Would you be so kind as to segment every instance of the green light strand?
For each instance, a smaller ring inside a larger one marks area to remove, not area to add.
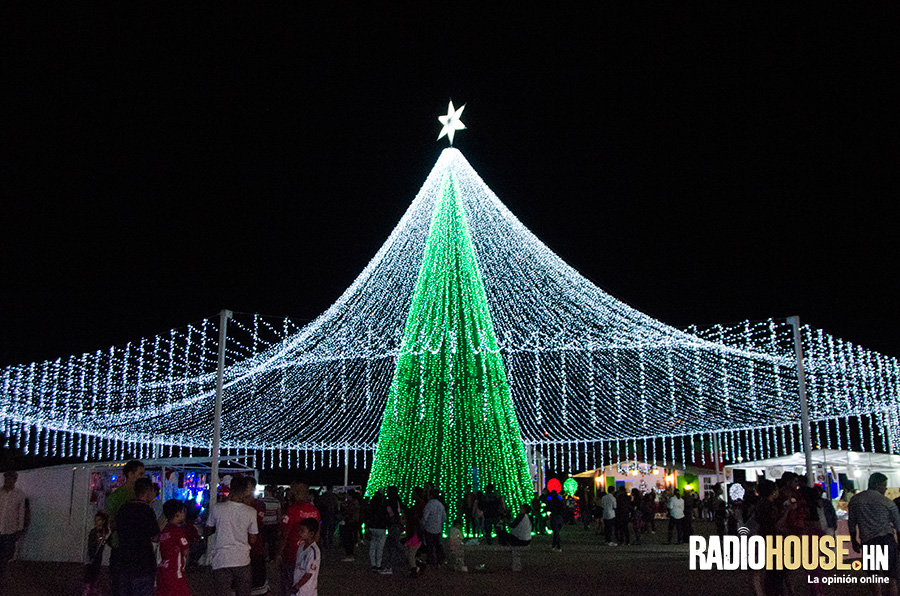
[[[384,414],[367,490],[368,495],[388,486],[397,486],[404,501],[410,504],[413,488],[430,482],[444,494],[450,521],[459,513],[458,505],[469,485],[473,485],[476,470],[479,490],[493,483],[513,512],[532,497],[532,486],[525,451],[491,317],[455,175],[448,171],[442,179],[440,198],[434,212]]]

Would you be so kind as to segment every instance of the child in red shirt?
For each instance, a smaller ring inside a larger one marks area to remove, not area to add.
[[[302,540],[300,536],[300,525],[303,519],[312,518],[317,522],[321,522],[321,518],[317,508],[310,502],[308,484],[293,481],[289,495],[290,505],[284,515],[280,527],[280,548],[281,568],[280,572],[281,578],[282,594],[289,594],[294,583],[293,579],[298,549]]]
[[[159,536],[159,549],[161,560],[158,566],[156,596],[192,596],[184,574],[189,548],[188,540],[185,532],[180,525],[185,520],[185,510],[184,503],[176,499],[170,499],[163,504],[163,512],[168,522]]]

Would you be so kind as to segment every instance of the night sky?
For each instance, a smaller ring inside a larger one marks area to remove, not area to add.
[[[539,238],[596,285],[657,319],[678,327],[799,315],[802,321],[891,356],[900,356],[897,218],[898,176],[898,16],[892,12],[829,12],[731,7],[719,12],[670,10],[629,13],[458,14],[445,2],[425,13],[386,10],[337,15],[253,7],[192,11],[154,3],[136,9],[6,6],[0,19],[3,135],[0,144],[0,365],[51,359],[126,343],[215,315],[221,308],[311,320],[328,307],[354,279],[393,230],[447,142],[435,140],[449,99],[466,106],[455,143],[493,191]]]

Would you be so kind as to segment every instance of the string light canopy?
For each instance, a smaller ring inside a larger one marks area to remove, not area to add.
[[[719,442],[724,460],[757,459],[792,453],[800,449],[798,390],[791,327],[782,319],[682,330],[666,325],[612,297],[572,269],[518,221],[454,147],[445,149],[402,219],[360,275],[327,311],[301,328],[288,321],[275,321],[254,315],[237,315],[229,330],[221,441],[227,452],[254,452],[259,466],[336,466],[347,452],[355,466],[371,464],[398,366],[412,387],[429,387],[424,378],[415,379],[415,362],[448,357],[428,350],[455,345],[454,363],[474,365],[494,350],[505,374],[521,438],[528,453],[557,470],[577,471],[635,458],[667,465],[691,460],[699,443]],[[126,456],[177,455],[210,448],[215,386],[216,321],[207,319],[169,332],[91,353],[0,369],[0,431],[28,453],[102,459]],[[898,361],[804,325],[802,339],[814,445],[840,449],[855,444],[863,450],[896,451],[898,444]],[[447,179],[454,180],[454,203],[465,220],[486,306],[476,300],[467,306],[480,322],[476,332],[453,335],[455,317],[444,317],[416,327],[414,342],[408,324],[436,210],[446,201]]]

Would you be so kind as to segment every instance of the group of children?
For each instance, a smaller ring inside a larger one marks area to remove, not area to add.
[[[159,560],[156,577],[156,596],[191,596],[191,591],[184,575],[190,550],[189,531],[195,528],[185,528],[186,511],[184,502],[176,499],[169,499],[162,505],[166,523],[159,535]],[[316,541],[319,531],[319,521],[309,518],[301,521],[298,531],[300,540],[293,577],[292,593],[301,596],[316,596],[317,584],[321,553]],[[84,596],[99,596],[101,592],[99,578],[105,549],[110,537],[110,519],[106,512],[100,511],[95,515],[93,528],[88,537],[88,562],[85,569]]]

